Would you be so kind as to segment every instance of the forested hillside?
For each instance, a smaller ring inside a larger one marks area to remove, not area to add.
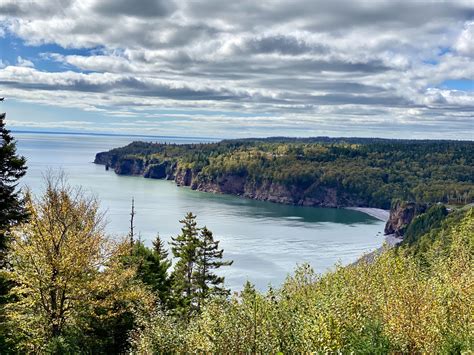
[[[49,178],[45,193],[39,197],[27,196],[26,205],[31,219],[13,228],[7,258],[9,267],[3,273],[12,284],[2,320],[2,353],[91,354],[131,353],[137,354],[183,353],[470,353],[474,348],[472,305],[474,301],[474,208],[467,206],[445,214],[444,207],[436,205],[415,218],[407,228],[408,239],[398,248],[386,250],[369,262],[364,260],[319,276],[308,265],[302,265],[278,288],[269,287],[266,293],[259,293],[249,281],[240,293],[230,294],[223,284],[224,279],[214,271],[222,266],[231,267],[210,230],[199,227],[193,214],[188,213],[182,221],[181,232],[171,239],[170,248],[175,261],[173,269],[166,245],[157,237],[151,248],[132,238],[116,240],[104,233],[103,225],[104,216],[98,211],[98,201],[57,179]]]
[[[474,321],[472,311],[474,299],[474,208],[467,208],[454,212],[439,225],[397,249],[387,250],[370,263],[364,261],[348,267],[341,267],[322,276],[315,274],[308,265],[300,266],[279,289],[270,289],[264,294],[257,293],[249,283],[242,293],[230,299],[214,299],[209,301],[200,313],[189,322],[173,318],[160,311],[141,320],[142,327],[132,335],[133,344],[140,352],[149,353],[171,352],[254,353],[334,353],[464,353],[474,350]]]
[[[234,194],[256,199],[298,205],[338,207],[345,206],[364,206],[388,208],[393,199],[456,204],[464,204],[474,201],[474,142],[460,141],[418,141],[352,138],[336,139],[323,137],[302,139],[282,138],[230,140],[209,144],[188,144],[184,145],[135,142],[128,146],[97,154],[95,162],[112,167],[117,174],[140,175],[151,178],[172,179],[179,184],[203,191]]]

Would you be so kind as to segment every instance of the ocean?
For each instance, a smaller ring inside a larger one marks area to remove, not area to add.
[[[145,244],[150,245],[158,233],[166,241],[180,232],[180,221],[189,210],[197,215],[198,224],[209,228],[220,242],[225,258],[234,261],[233,265],[223,268],[221,272],[226,278],[226,285],[235,291],[240,290],[247,279],[262,291],[270,285],[277,288],[298,264],[309,263],[317,272],[322,273],[334,267],[336,263],[347,264],[353,262],[365,253],[380,247],[383,243],[383,222],[358,211],[334,209],[290,206],[241,198],[233,196],[212,194],[195,191],[185,187],[178,187],[171,181],[147,179],[141,177],[119,176],[112,171],[105,171],[104,166],[93,164],[94,156],[98,152],[125,145],[135,140],[180,143],[204,141],[185,137],[134,137],[103,135],[13,132],[18,144],[18,151],[27,158],[28,172],[19,185],[30,188],[35,194],[41,193],[43,186],[43,175],[49,171],[63,171],[71,184],[80,186],[89,194],[95,195],[101,202],[101,208],[107,215],[107,232],[115,238],[122,238],[128,233],[131,203],[134,197],[136,210],[135,230]]]

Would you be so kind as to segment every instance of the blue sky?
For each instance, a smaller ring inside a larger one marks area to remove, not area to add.
[[[139,0],[132,2],[121,0],[48,0],[25,2],[5,0],[0,5],[0,96],[7,96],[1,108],[8,113],[8,124],[12,129],[181,136],[232,137],[283,135],[294,136],[369,136],[411,138],[440,138],[473,139],[474,123],[474,4],[470,1],[311,1],[307,0],[260,2],[246,0],[232,4],[215,0],[187,2],[183,1]]]

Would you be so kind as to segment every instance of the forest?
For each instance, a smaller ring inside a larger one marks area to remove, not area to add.
[[[221,267],[231,267],[209,229],[198,226],[196,216],[190,213],[183,218],[181,231],[173,238],[168,248],[158,236],[150,247],[128,235],[119,240],[111,238],[103,230],[103,215],[98,212],[98,201],[58,177],[47,180],[44,194],[38,197],[26,196],[25,207],[29,217],[10,229],[4,250],[6,263],[1,274],[6,290],[1,300],[0,349],[4,354],[37,353],[57,354],[104,353],[158,354],[165,353],[293,353],[309,352],[388,353],[465,353],[474,349],[472,304],[474,300],[474,208],[467,206],[445,214],[442,206],[436,205],[417,217],[408,228],[410,237],[399,248],[387,249],[370,262],[364,260],[345,267],[340,266],[322,275],[316,274],[308,264],[299,265],[280,287],[258,292],[248,281],[241,292],[231,294],[225,287],[224,279],[214,272]],[[171,267],[171,257],[176,260]]]
[[[119,174],[143,175],[147,177],[174,179],[181,184],[199,190],[235,194],[251,198],[301,205],[337,207],[354,206],[376,207],[389,209],[392,200],[397,199],[429,203],[465,204],[474,201],[474,142],[464,141],[402,140],[351,138],[329,138],[325,137],[304,139],[275,137],[266,139],[225,140],[218,143],[184,145],[135,142],[124,147],[97,154],[95,162],[112,167]],[[153,175],[160,168],[164,172]]]

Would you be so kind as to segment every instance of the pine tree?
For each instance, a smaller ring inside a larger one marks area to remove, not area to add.
[[[223,255],[223,250],[219,248],[219,241],[215,241],[212,232],[205,226],[201,231],[199,237],[199,247],[197,250],[196,268],[194,275],[195,290],[197,298],[197,308],[199,310],[205,300],[211,296],[222,295],[227,296],[230,292],[228,289],[224,288],[224,277],[216,274],[213,272],[223,266],[231,265],[234,261],[222,261]]]
[[[168,258],[168,252],[163,241],[159,235],[159,233],[152,243],[154,252],[158,255],[161,260],[167,260],[169,263]]]
[[[145,284],[148,285],[161,302],[162,307],[168,309],[172,308],[171,288],[171,278],[168,272],[171,266],[171,260],[168,259],[168,253],[162,240],[158,234],[156,238],[153,242],[153,248],[146,247],[140,239],[134,241],[130,253],[122,258],[122,264],[126,267],[131,267],[135,269],[137,278]]]
[[[14,225],[26,219],[27,215],[23,205],[23,201],[20,196],[17,190],[18,180],[25,175],[27,169],[25,165],[26,161],[24,157],[18,155],[16,151],[16,143],[10,132],[5,126],[5,121],[6,113],[0,114],[0,134],[1,138],[0,153],[0,252],[4,252],[7,246],[7,242],[6,238],[8,230]],[[0,262],[3,265],[3,256]]]
[[[164,307],[169,307],[171,300],[171,284],[168,272],[172,262],[168,259],[168,253],[165,248],[164,244],[159,235],[156,238],[153,242],[153,248],[151,249],[144,246],[142,242],[136,241],[134,245],[134,253],[138,267],[137,274],[145,284],[149,285],[161,301]]]
[[[23,201],[16,188],[18,184],[18,180],[26,174],[26,159],[16,153],[16,143],[10,132],[5,126],[6,113],[0,113],[0,217],[0,270],[5,269],[5,258],[8,246],[8,233],[11,227],[25,220],[27,216]],[[0,353],[3,353],[2,349],[6,349],[9,347],[5,343],[5,333],[6,329],[3,324],[4,320],[3,314],[4,314],[3,308],[8,299],[7,293],[11,285],[1,273],[0,275]]]
[[[179,222],[183,224],[181,232],[177,237],[172,237],[171,248],[173,255],[177,259],[172,276],[173,291],[177,305],[177,311],[185,316],[189,315],[195,305],[193,285],[193,274],[194,268],[197,258],[197,249],[199,245],[199,229],[196,222],[196,216],[189,212],[184,219]]]

